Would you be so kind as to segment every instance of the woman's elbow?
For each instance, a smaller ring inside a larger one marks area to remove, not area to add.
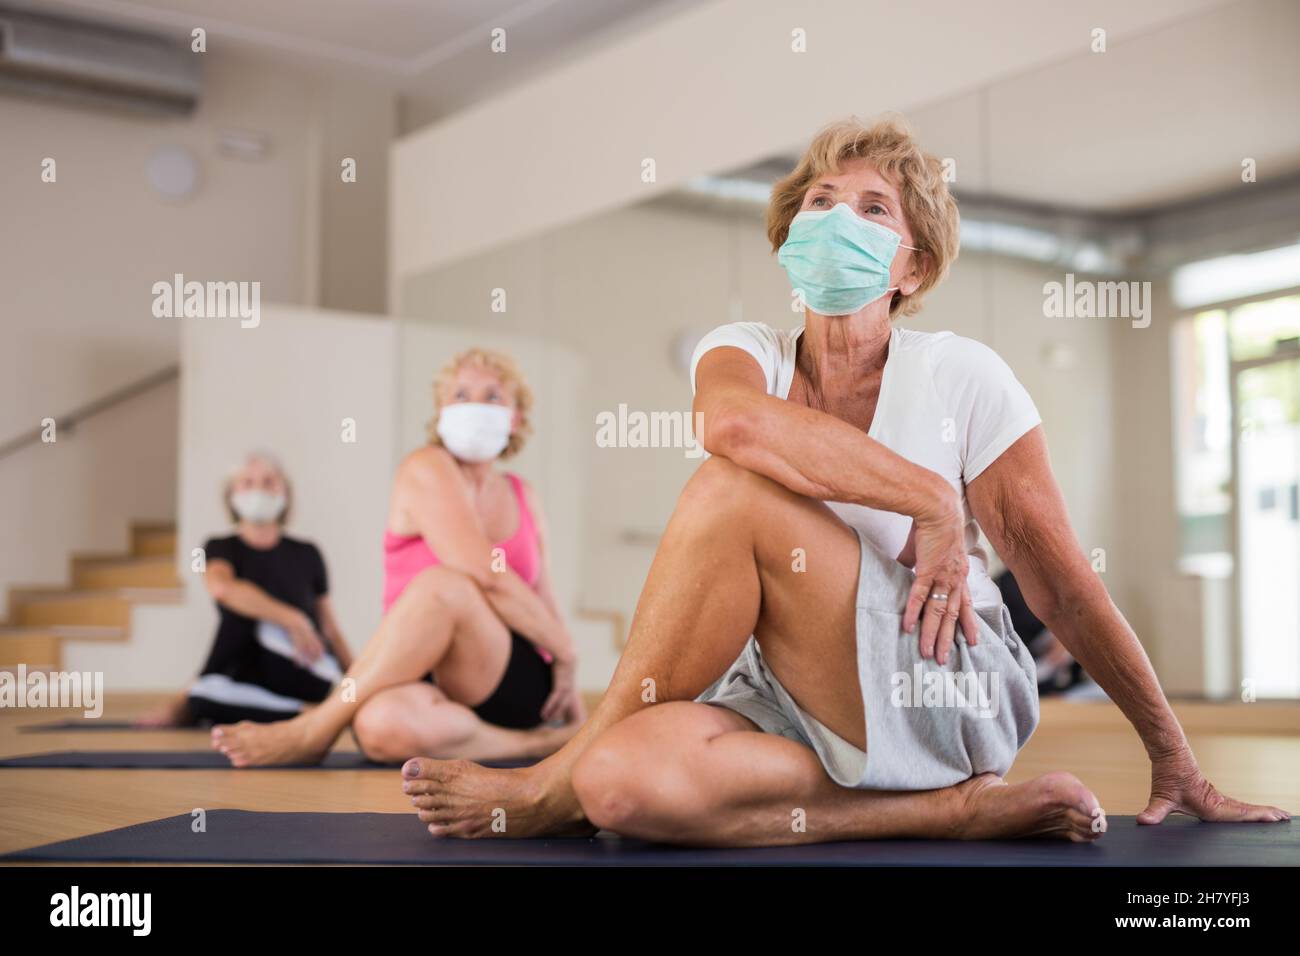
[[[498,563],[497,556],[493,554],[489,554],[487,561],[461,560],[450,558],[444,563],[447,569],[460,574],[467,578],[481,590],[485,592],[490,592],[500,586],[503,575],[495,570]]]
[[[213,578],[209,576],[205,578],[205,586],[208,593],[213,600],[219,603],[223,602],[228,598],[234,582],[232,580],[224,578]]]
[[[1083,617],[1100,600],[1105,600],[1105,592],[1090,569],[1085,566],[1073,566],[1054,575],[1047,581],[1040,582],[1031,590],[1021,586],[1028,605],[1038,619],[1054,632],[1066,630]]]
[[[741,404],[726,404],[717,406],[703,413],[703,445],[710,454],[735,459],[738,452],[749,446],[756,434],[755,417],[752,410]]]

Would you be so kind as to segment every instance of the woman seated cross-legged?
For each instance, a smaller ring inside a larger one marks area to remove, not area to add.
[[[508,356],[476,348],[454,358],[434,383],[436,414],[428,445],[406,456],[395,477],[384,540],[385,574],[384,619],[334,694],[293,720],[268,726],[246,722],[213,728],[212,743],[237,766],[317,762],[349,724],[362,750],[374,760],[397,762],[418,754],[485,760],[549,755],[572,736],[585,716],[577,685],[574,647],[549,581],[546,525],[536,495],[517,475],[497,469],[497,460],[518,453],[528,433],[532,394]]]
[[[1021,584],[1029,605],[1129,718],[1151,757],[1151,800],[1138,821],[1154,825],[1174,811],[1216,821],[1286,820],[1283,810],[1227,799],[1206,780],[1138,642],[1074,539],[1035,406],[1004,362],[985,345],[949,333],[908,330],[897,324],[942,277],[958,251],[958,214],[938,159],[922,152],[901,124],[847,121],[821,132],[794,171],[773,187],[767,231],[804,309],[803,327],[788,331],[748,322],[721,327],[700,342],[691,373],[708,452],[678,500],[642,591],[627,645],[605,696],[581,731],[560,751],[533,767],[502,771],[464,761],[410,760],[402,786],[435,836],[489,837],[503,812],[510,837],[606,829],[645,839],[712,845],[756,845],[893,837],[985,838],[1042,835],[1087,842],[1105,832],[1103,809],[1082,781],[1062,770],[1009,786],[1003,779],[1039,720],[1034,663],[1012,627],[979,545],[981,528]]]
[[[284,534],[291,503],[291,487],[284,470],[272,454],[262,451],[252,452],[225,482],[223,497],[236,533],[206,541],[204,582],[219,611],[218,630],[200,676],[180,695],[134,722],[140,727],[183,726],[241,720],[268,722],[287,720],[325,697],[351,661],[351,654],[338,626],[328,591],[325,561],[316,545]]]

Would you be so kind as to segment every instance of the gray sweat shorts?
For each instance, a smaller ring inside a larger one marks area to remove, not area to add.
[[[959,634],[946,665],[920,657],[919,628],[911,634],[903,633],[901,623],[914,572],[882,553],[859,532],[860,550],[856,620],[858,673],[866,720],[866,752],[859,749],[806,713],[769,670],[752,635],[737,660],[697,701],[727,708],[753,721],[764,732],[778,734],[813,748],[831,779],[843,787],[886,790],[921,790],[948,787],[984,771],[1004,775],[1039,723],[1039,707],[1035,663],[1023,642],[1015,634],[1005,606],[975,608],[980,630],[976,646],[968,646]]]

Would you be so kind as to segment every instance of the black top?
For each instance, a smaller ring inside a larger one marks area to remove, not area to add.
[[[1032,612],[1022,594],[1019,584],[1009,570],[1004,570],[994,581],[999,589],[1004,603],[1008,609],[1012,620],[1013,629],[1023,642],[1029,643],[1047,628]]]
[[[273,598],[297,608],[307,615],[319,631],[318,601],[328,590],[326,569],[322,555],[314,544],[284,536],[272,548],[262,549],[251,547],[236,534],[228,537],[208,539],[204,547],[207,560],[220,559],[231,564],[236,578],[255,584]],[[247,648],[257,640],[256,621],[218,603],[220,618],[216,642],[204,673],[217,672],[235,677]]]

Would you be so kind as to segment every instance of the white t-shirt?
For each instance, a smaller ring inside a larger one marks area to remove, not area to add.
[[[960,493],[966,521],[965,536],[970,565],[969,586],[975,607],[995,607],[1004,603],[988,572],[987,554],[980,545],[980,533],[966,500],[965,486],[1041,420],[1032,399],[1003,360],[985,345],[949,332],[927,333],[893,326],[878,401],[868,435],[911,462],[941,474]],[[693,390],[697,365],[705,352],[725,345],[741,349],[755,358],[765,377],[768,394],[787,400],[795,371],[796,346],[803,329],[777,330],[756,322],[739,322],[719,327],[704,337],[695,349],[690,371]],[[910,517],[854,504],[827,502],[828,506],[886,554],[897,556],[905,545],[913,521]]]

